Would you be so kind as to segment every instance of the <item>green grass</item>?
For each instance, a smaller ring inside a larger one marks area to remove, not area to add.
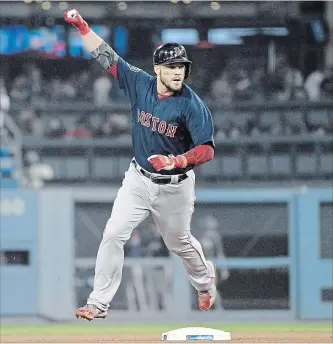
[[[80,324],[58,324],[36,325],[25,325],[19,326],[11,325],[1,326],[0,331],[1,335],[45,334],[94,334],[120,333],[133,334],[138,333],[142,334],[161,333],[178,328],[194,326],[207,327],[224,330],[230,332],[305,332],[303,331],[327,332],[332,333],[333,330],[332,323],[328,322],[309,323],[299,322],[293,323],[266,323],[268,324],[247,323],[235,324],[237,323],[225,324],[220,323],[194,324],[195,323],[187,324],[130,324],[125,325],[119,324],[105,324],[103,325],[90,323]]]

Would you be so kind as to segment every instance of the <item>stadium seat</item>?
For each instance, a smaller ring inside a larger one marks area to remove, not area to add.
[[[93,159],[92,168],[92,172],[93,178],[102,179],[108,179],[113,175],[114,163],[112,158],[108,157],[96,157]]]
[[[221,175],[222,174],[221,167],[221,159],[219,158],[214,158],[214,159],[205,164],[201,165],[200,168],[200,175],[204,176],[205,177],[216,177]]]
[[[317,163],[316,160],[316,156],[313,154],[310,154],[306,155],[300,155],[296,157],[296,170],[297,174],[315,174],[316,172],[316,167]]]
[[[272,127],[280,123],[281,117],[281,113],[272,111],[263,111],[260,117],[260,123],[265,127]]]
[[[257,175],[263,175],[267,174],[268,170],[268,161],[266,156],[260,155],[252,155],[247,158],[247,170],[248,174],[252,176]]]
[[[319,165],[319,172],[322,173],[333,174],[333,155],[331,154],[324,154],[320,156]]]
[[[308,113],[307,119],[311,125],[326,125],[328,124],[328,120],[327,111],[318,109],[310,109]]]
[[[272,155],[270,158],[270,167],[269,174],[274,175],[287,175],[291,173],[291,159],[289,155]]]
[[[222,160],[222,172],[221,172],[223,176],[231,177],[236,176],[238,177],[242,175],[243,171],[242,170],[242,162],[240,157],[235,156],[233,157],[223,157]]]
[[[77,157],[71,157],[66,159],[67,178],[72,179],[83,179],[87,177],[88,175],[88,164],[86,159],[85,158]]]
[[[231,117],[230,118],[234,124],[240,128],[240,129],[244,129],[245,126],[247,122],[253,115],[253,113],[249,112],[242,111],[240,112],[233,113],[233,116]]]
[[[304,117],[302,112],[296,110],[292,112],[290,112],[286,110],[285,117],[285,118],[287,125],[289,125],[293,127],[300,128],[303,126],[304,122]]]
[[[78,118],[78,117],[75,113],[74,115],[70,114],[62,114],[61,118],[66,129],[73,128],[75,128],[75,124]]]

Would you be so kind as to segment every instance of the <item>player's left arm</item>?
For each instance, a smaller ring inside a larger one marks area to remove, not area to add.
[[[195,147],[183,154],[175,156],[152,155],[147,159],[153,166],[155,170],[170,170],[176,168],[185,168],[190,165],[193,166],[201,165],[213,159],[214,158],[215,146],[213,136],[214,131],[212,117],[210,111],[202,102],[193,107],[191,106],[186,119],[186,125],[191,135],[191,137]]]
[[[185,164],[186,166],[185,167],[189,165],[194,165],[194,166],[203,164],[213,159],[214,157],[215,149],[214,145],[212,141],[196,146],[181,156],[186,160]]]
[[[173,155],[166,156],[162,155],[153,155],[148,158],[148,160],[157,171],[162,170],[171,170],[177,168],[185,168],[190,165],[194,166],[203,164],[213,159],[214,155],[214,149],[211,143],[196,146],[182,155],[173,156]]]

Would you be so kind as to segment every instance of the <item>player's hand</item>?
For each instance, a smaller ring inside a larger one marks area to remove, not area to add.
[[[85,34],[89,32],[91,30],[90,29],[87,23],[83,19],[81,15],[79,14],[78,10],[74,9],[70,9],[64,12],[64,17],[65,21],[69,23],[74,25],[81,33],[81,34]]]
[[[78,27],[83,24],[84,21],[82,17],[76,9],[70,9],[64,12],[64,17],[65,21],[74,25],[77,27]]]
[[[161,155],[151,155],[147,160],[149,161],[156,171],[165,170],[171,170],[177,168],[185,168],[187,165],[187,161],[185,157],[181,155],[174,156],[172,155],[167,156]]]

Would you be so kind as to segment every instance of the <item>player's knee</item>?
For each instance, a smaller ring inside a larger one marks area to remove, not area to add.
[[[106,241],[110,241],[121,242],[125,244],[128,239],[129,241],[130,235],[130,234],[128,230],[128,227],[120,224],[114,225],[108,223],[106,227],[105,228],[103,235],[103,240]]]

